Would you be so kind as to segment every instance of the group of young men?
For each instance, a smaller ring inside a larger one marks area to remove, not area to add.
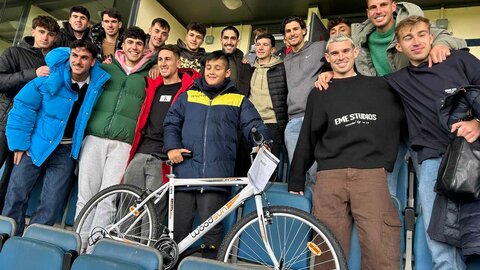
[[[474,69],[480,62],[468,53],[454,50],[466,48],[466,43],[443,30],[431,28],[417,5],[389,0],[367,0],[367,21],[360,24],[351,24],[342,19],[331,21],[329,27],[331,38],[327,41],[305,41],[306,25],[303,19],[292,15],[284,19],[281,28],[288,54],[275,55],[275,39],[272,34],[260,32],[255,37],[255,57],[248,63],[243,52],[238,49],[239,32],[234,26],[226,26],[221,33],[222,50],[208,53],[201,47],[207,30],[202,23],[189,23],[185,41],[179,39],[176,45],[165,45],[171,27],[163,18],[153,19],[148,35],[137,26],[123,30],[121,16],[114,8],[101,12],[102,22],[89,29],[90,13],[83,7],[72,7],[68,21],[62,29],[52,17],[40,16],[32,21],[32,37],[26,37],[19,46],[8,48],[0,58],[0,111],[3,115],[0,124],[0,161],[6,164],[2,182],[5,199],[2,214],[13,217],[19,225],[19,234],[23,231],[26,205],[35,182],[42,176],[44,183],[39,205],[29,223],[52,224],[63,209],[78,159],[78,193],[77,215],[90,198],[106,187],[122,182],[153,190],[165,183],[164,170],[156,154],[164,151],[174,163],[177,177],[212,177],[245,176],[248,168],[247,156],[253,143],[250,132],[253,126],[272,141],[271,150],[278,157],[284,144],[291,164],[289,191],[303,195],[306,188],[313,190],[313,213],[332,230],[348,255],[351,229],[354,219],[358,227],[362,253],[362,269],[398,269],[400,262],[400,220],[389,197],[396,180],[395,169],[407,150],[401,141],[406,141],[416,162],[425,227],[429,224],[434,197],[433,186],[440,161],[453,131],[473,142],[480,136],[480,123],[474,119],[453,124],[450,131],[442,128],[437,116],[437,104],[452,88],[480,83]],[[223,188],[187,187],[176,191],[175,241],[181,240],[190,230],[196,208],[201,219],[206,219],[224,202],[229,192]],[[427,238],[435,269],[464,269],[465,265],[456,248]],[[205,235],[204,257],[214,257],[222,236],[222,226]],[[91,224],[102,224],[103,215],[95,215]],[[166,206],[164,201],[157,210],[165,218]],[[192,152],[193,158],[183,160],[182,152]],[[407,121],[409,138],[401,138]]]

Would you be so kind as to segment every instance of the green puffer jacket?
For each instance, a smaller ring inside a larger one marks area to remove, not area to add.
[[[136,71],[129,75],[126,74],[119,62],[115,59],[112,64],[102,64],[102,68],[106,70],[111,75],[111,79],[107,82],[104,88],[105,89],[94,108],[86,130],[86,134],[108,139],[116,140],[131,144],[133,140],[137,121],[140,110],[146,95],[145,89],[146,83],[145,79],[151,66],[151,62],[149,61]]]
[[[359,54],[355,61],[355,64],[358,72],[366,76],[377,76],[377,73],[373,65],[367,42],[368,36],[375,31],[375,27],[368,18],[367,20],[362,23],[356,23],[351,25],[352,33],[352,37],[355,44],[360,50]],[[453,37],[448,31],[434,27],[431,27],[431,31],[434,37],[433,45],[442,44],[447,46],[454,50],[467,48],[465,40]],[[394,16],[397,24],[401,21],[409,16],[417,15],[418,16],[424,16],[424,14],[420,7],[414,4],[406,2],[397,2],[397,7]],[[396,71],[408,65],[408,59],[394,48],[397,41],[395,37],[391,42],[388,49],[388,56],[392,71]]]

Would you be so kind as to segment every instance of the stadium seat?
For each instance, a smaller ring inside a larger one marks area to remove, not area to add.
[[[0,255],[0,264],[3,269],[25,269],[48,270],[55,270],[70,269],[71,263],[78,253],[80,245],[80,238],[76,233],[43,225],[33,224],[26,229],[23,237],[14,236],[5,243]]]
[[[16,234],[16,222],[11,218],[3,216],[0,216],[0,250],[2,249],[3,245],[7,239]]]
[[[433,268],[432,259],[430,252],[427,245],[426,233],[425,228],[423,222],[423,216],[420,209],[416,222],[415,226],[414,243],[415,267],[416,270],[429,270]]]
[[[178,270],[250,270],[250,268],[243,267],[222,262],[214,260],[206,259],[198,257],[189,256],[182,260],[179,265]]]
[[[126,243],[109,239],[102,239],[96,244],[92,253],[79,256],[74,262],[72,266],[72,270],[157,270],[162,268],[162,256],[158,250],[148,247]]]

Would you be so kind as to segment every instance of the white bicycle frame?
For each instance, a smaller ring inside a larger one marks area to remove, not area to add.
[[[178,244],[179,252],[181,254],[196,241],[208,232],[212,228],[220,222],[227,216],[240,206],[245,201],[253,195],[255,196],[255,203],[259,220],[259,225],[261,236],[267,252],[273,263],[275,269],[280,268],[279,263],[274,254],[267,237],[266,228],[266,223],[263,211],[262,195],[259,193],[255,194],[254,188],[248,177],[222,178],[176,178],[172,173],[168,177],[170,181],[150,194],[133,208],[130,210],[129,214],[124,217],[111,227],[110,230],[114,229],[131,216],[139,213],[141,208],[149,201],[153,199],[155,204],[165,196],[166,192],[169,191],[168,208],[168,223],[169,235],[173,240],[174,220],[174,193],[175,187],[182,186],[192,187],[199,186],[245,186],[238,194],[224,205],[211,216],[204,221]],[[130,225],[130,229],[138,222],[145,213],[145,211],[138,216],[136,221]]]

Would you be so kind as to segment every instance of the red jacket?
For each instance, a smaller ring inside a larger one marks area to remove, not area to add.
[[[146,125],[150,112],[152,103],[155,96],[156,91],[159,87],[163,85],[163,77],[159,76],[156,79],[146,78],[147,82],[146,87],[146,96],[141,108],[136,126],[135,133],[129,157],[129,162],[132,160],[137,150],[142,137],[143,137],[145,125]],[[178,69],[179,76],[181,77],[181,88],[173,99],[172,104],[173,105],[177,99],[179,95],[187,90],[192,86],[195,79],[201,77],[201,74],[192,69]],[[164,183],[166,178],[164,172]],[[168,169],[166,173],[169,173]],[[163,171],[165,172],[165,167]]]

